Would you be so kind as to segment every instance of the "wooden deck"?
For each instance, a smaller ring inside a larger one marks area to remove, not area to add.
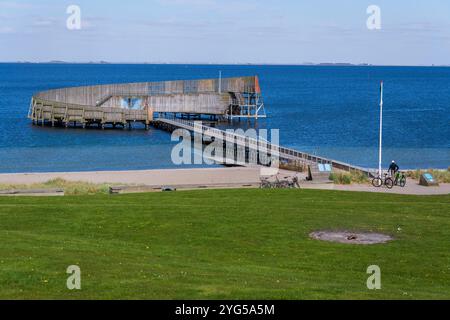
[[[42,125],[49,124],[53,126],[57,124],[63,125],[67,127],[71,125],[81,125],[83,128],[94,124],[102,128],[109,124],[114,125],[121,125],[124,127],[134,122],[139,122],[144,123],[147,127],[152,119],[152,115],[146,110],[135,110],[107,107],[97,107],[80,105],[55,101],[45,100],[38,98],[34,98],[32,104],[29,116],[33,123]]]

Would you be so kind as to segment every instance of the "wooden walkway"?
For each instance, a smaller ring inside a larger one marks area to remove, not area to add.
[[[356,166],[342,162],[318,156],[273,144],[246,136],[207,126],[198,121],[194,121],[176,118],[171,118],[159,117],[152,123],[157,127],[171,131],[181,128],[193,133],[201,134],[209,139],[221,139],[226,144],[231,144],[237,147],[230,151],[228,147],[224,153],[223,163],[231,162],[235,161],[237,155],[235,152],[243,149],[247,155],[243,159],[257,159],[263,155],[267,155],[272,159],[278,159],[281,166],[289,167],[290,165],[294,167],[323,164],[329,164],[332,168],[350,172],[360,172],[369,176],[373,174],[372,170]],[[246,163],[236,163],[240,165],[246,165]],[[219,161],[221,159],[214,159]]]

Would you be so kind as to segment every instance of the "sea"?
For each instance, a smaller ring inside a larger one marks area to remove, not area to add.
[[[190,165],[177,166],[171,160],[171,152],[177,141],[173,141],[169,133],[152,128],[148,130],[123,130],[73,129],[33,126],[27,117],[31,96],[36,92],[55,88],[102,84],[211,78],[217,78],[220,71],[224,77],[258,75],[264,100],[267,119],[237,121],[229,125],[236,128],[278,129],[280,145],[368,168],[378,167],[379,108],[380,81],[384,81],[383,152],[383,166],[387,167],[394,159],[402,169],[431,168],[448,168],[450,164],[450,67],[336,66],[220,65],[146,64],[61,64],[3,63],[0,67],[0,173],[111,170],[132,170],[194,167]]]

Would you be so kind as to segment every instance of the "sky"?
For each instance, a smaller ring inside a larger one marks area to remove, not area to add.
[[[314,0],[130,0],[126,1],[106,0],[0,0],[0,61],[25,61],[38,62],[56,60],[77,62],[100,61],[140,63],[221,63],[294,64],[332,62],[365,63],[381,65],[450,65],[450,1],[446,0]],[[81,30],[69,30],[65,24],[70,15],[66,11],[69,5],[77,5],[81,10]],[[366,10],[371,4],[380,7],[381,30],[368,30],[366,23],[369,15]]]

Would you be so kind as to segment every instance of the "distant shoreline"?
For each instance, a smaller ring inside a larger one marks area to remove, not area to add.
[[[328,62],[320,63],[285,63],[287,64],[279,63],[230,63],[186,62],[118,62],[96,61],[79,62],[67,61],[44,61],[40,62],[22,61],[0,61],[0,64],[30,64],[53,65],[199,65],[203,66],[207,65],[214,66],[300,66],[323,67],[415,67],[419,68],[423,67],[428,68],[434,67],[439,68],[448,68],[450,65],[382,65],[363,63],[358,64],[348,63],[326,63]]]

